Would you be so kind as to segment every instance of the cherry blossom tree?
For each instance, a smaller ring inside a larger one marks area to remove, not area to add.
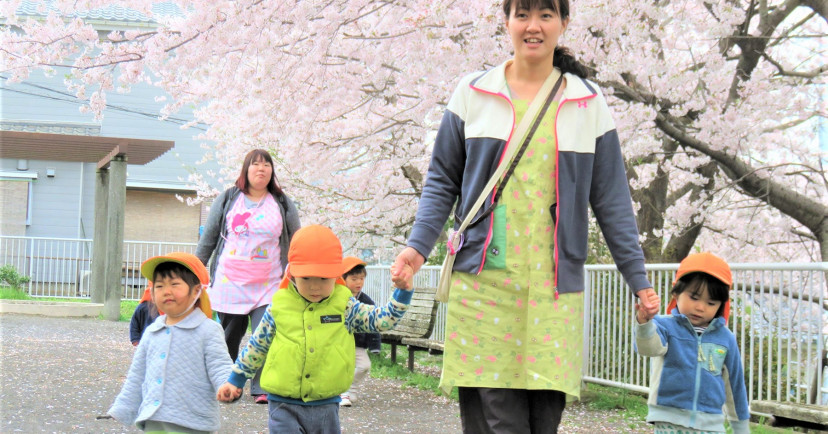
[[[170,95],[161,116],[194,106],[194,120],[210,126],[200,137],[208,146],[208,159],[217,159],[225,169],[218,176],[220,184],[233,180],[243,155],[252,147],[268,148],[276,159],[279,179],[300,204],[304,221],[329,224],[346,237],[348,246],[386,247],[402,243],[412,223],[430,154],[431,141],[448,98],[461,75],[495,65],[511,56],[499,4],[472,1],[420,0],[237,1],[181,0],[154,6],[151,1],[57,0],[42,2],[5,1],[2,5],[1,70],[13,80],[25,80],[32,69],[71,71],[65,83],[99,116],[109,91],[125,91],[142,81],[163,88]],[[827,111],[818,94],[825,89],[826,5],[819,0],[767,0],[610,2],[573,0],[572,22],[563,41],[590,69],[612,104],[625,153],[646,255],[650,261],[677,261],[693,248],[713,249],[734,260],[828,260],[828,187],[814,122]],[[125,6],[153,19],[156,26],[122,32],[99,32],[89,22],[90,11]],[[193,176],[201,198],[212,197],[221,186],[208,184],[202,176]]]

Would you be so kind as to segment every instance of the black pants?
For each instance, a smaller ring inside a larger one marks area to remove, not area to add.
[[[549,390],[532,390],[458,387],[463,432],[467,434],[524,434],[557,433],[566,402],[564,392]]]
[[[248,314],[234,314],[217,312],[217,314],[225,333],[225,339],[231,359],[235,362],[239,354],[241,341],[247,331],[249,318],[251,327],[254,332],[266,310],[268,306],[262,306],[255,309]],[[251,395],[267,394],[260,386],[261,367],[251,381]]]

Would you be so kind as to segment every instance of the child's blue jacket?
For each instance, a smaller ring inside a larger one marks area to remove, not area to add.
[[[651,372],[647,422],[665,422],[705,431],[725,431],[724,424],[725,416],[729,419],[735,433],[749,433],[749,409],[740,352],[734,335],[726,326],[723,317],[715,317],[702,335],[697,335],[687,317],[674,309],[671,315],[660,315],[645,324],[636,324],[636,349],[641,355],[653,358]],[[723,414],[723,406],[727,414]]]

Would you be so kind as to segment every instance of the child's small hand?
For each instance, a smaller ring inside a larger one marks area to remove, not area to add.
[[[396,273],[392,272],[392,281],[395,287],[401,289],[405,290],[409,290],[413,289],[413,281],[414,271],[411,266],[406,264],[401,266],[400,270],[401,272]]]
[[[240,397],[243,390],[239,388],[228,382],[220,387],[217,392],[217,400],[225,402],[232,402]]]
[[[640,305],[637,299],[635,306],[636,318],[639,324],[645,323],[652,319],[658,312],[660,305],[660,299],[652,288],[639,291],[638,295],[642,305]]]

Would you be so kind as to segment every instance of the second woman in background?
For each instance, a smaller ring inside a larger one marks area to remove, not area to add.
[[[293,235],[300,227],[298,212],[294,204],[284,193],[275,180],[273,160],[266,150],[257,149],[249,152],[246,156],[239,176],[235,184],[217,197],[213,203],[203,235],[197,246],[196,255],[205,265],[214,254],[215,258],[210,267],[210,300],[225,332],[225,338],[231,359],[236,360],[241,341],[247,330],[249,319],[252,329],[256,328],[277,289],[287,263],[288,246]],[[259,372],[251,383],[251,394],[258,403],[267,404],[266,393],[259,386]]]

